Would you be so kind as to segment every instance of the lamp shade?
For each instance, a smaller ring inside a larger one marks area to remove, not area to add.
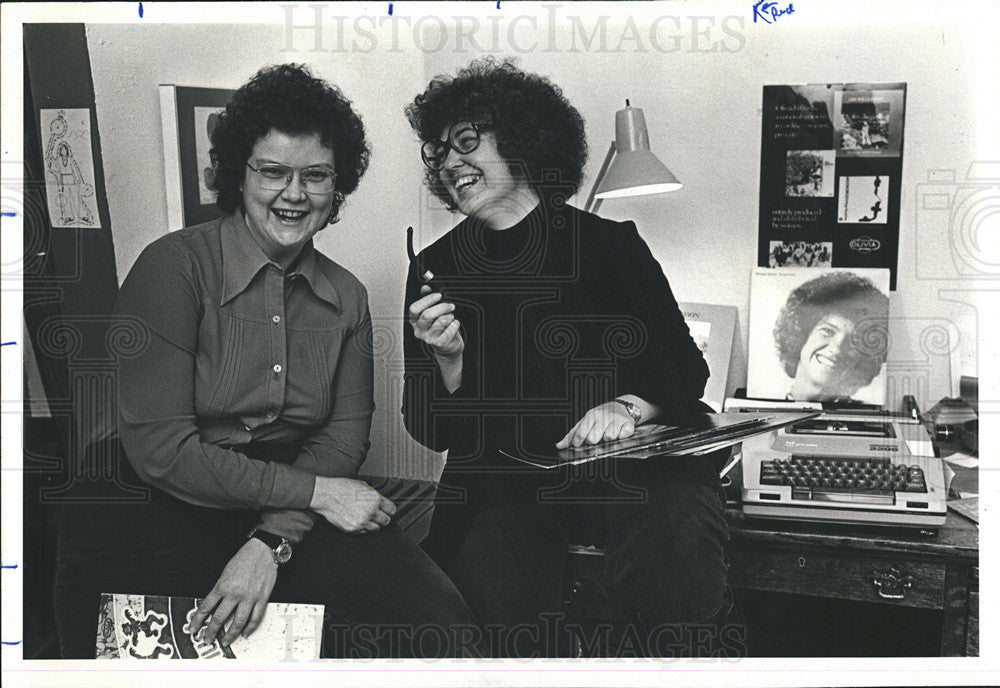
[[[596,198],[602,199],[651,194],[677,190],[683,186],[673,174],[650,150],[648,132],[642,109],[627,106],[616,113],[616,154],[595,192]]]

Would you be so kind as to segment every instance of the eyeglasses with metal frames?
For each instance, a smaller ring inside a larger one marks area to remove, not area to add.
[[[247,160],[246,166],[257,174],[261,188],[268,190],[282,191],[290,185],[297,174],[301,186],[307,193],[316,194],[329,194],[335,189],[336,174],[333,170],[322,167],[315,167],[297,168],[275,163],[259,163],[256,168]]]

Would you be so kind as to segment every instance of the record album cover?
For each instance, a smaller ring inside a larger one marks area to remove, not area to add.
[[[756,268],[752,272],[747,396],[751,397],[805,401],[850,402],[884,405],[886,396],[885,364],[888,350],[889,270],[881,268]]]
[[[199,601],[193,598],[104,593],[101,598],[97,632],[96,658],[129,660],[146,659],[226,659],[245,658],[309,660],[319,658],[324,611],[324,605],[269,603],[261,624],[248,637],[240,636],[228,647],[222,647],[217,639],[211,644],[202,642],[192,634],[189,624]]]

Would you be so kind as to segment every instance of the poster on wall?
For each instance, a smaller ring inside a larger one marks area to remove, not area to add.
[[[753,398],[802,401],[855,402],[881,406],[885,404],[887,386],[886,367],[888,345],[889,291],[888,269],[842,268],[815,269],[795,267],[774,269],[755,268],[751,280],[747,396]]]
[[[890,272],[890,289],[895,289],[899,236],[900,201],[906,85],[902,83],[883,84],[822,84],[763,87],[758,263],[759,267],[846,268],[887,268]]]
[[[51,226],[55,228],[101,228],[95,200],[94,165],[91,140],[91,110],[87,108],[63,108],[59,109],[40,109],[40,129],[43,139],[46,180],[46,193]]]
[[[210,153],[210,136],[220,114],[235,90],[223,89],[160,85],[161,122],[163,137],[168,223],[169,230],[174,230],[212,220],[223,214],[215,207],[216,194],[212,186],[214,171]]]

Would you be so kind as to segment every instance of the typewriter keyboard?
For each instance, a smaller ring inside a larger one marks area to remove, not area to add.
[[[793,457],[789,459],[763,460],[760,466],[760,481],[761,485],[792,486],[794,498],[816,499],[821,495],[883,495],[891,497],[892,493],[927,493],[927,488],[923,471],[919,465],[893,464],[890,459],[833,459],[814,457]]]

